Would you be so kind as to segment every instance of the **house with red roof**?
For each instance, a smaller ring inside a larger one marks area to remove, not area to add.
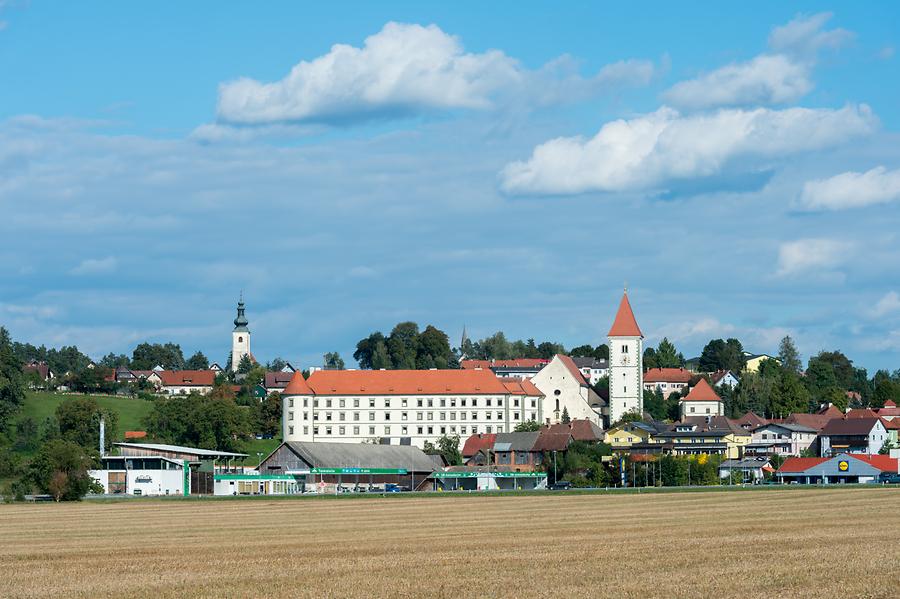
[[[686,417],[693,416],[724,416],[724,406],[722,400],[705,379],[701,378],[697,384],[693,387],[687,396],[680,399],[679,402],[680,411],[682,420]]]
[[[530,380],[543,396],[543,423],[548,425],[562,422],[564,415],[573,420],[579,419],[588,420],[602,427],[606,403],[590,386],[580,370],[569,356],[558,354],[537,374]]]
[[[832,457],[805,458],[801,457],[792,457],[787,459],[776,472],[776,479],[781,483],[826,484],[876,483],[885,475],[898,474],[898,459],[883,455],[871,455],[851,453],[840,453]]]
[[[207,394],[211,392],[215,382],[216,372],[209,370],[179,370],[175,371],[163,370],[152,373],[146,380],[157,385],[159,390],[170,395],[184,395],[192,393]]]
[[[884,407],[874,410],[878,416],[889,421],[894,419],[900,416],[900,410],[895,402],[891,400],[884,401]]]
[[[888,432],[882,420],[878,417],[862,417],[858,418],[832,419],[823,427],[819,434],[820,455],[826,457],[839,453],[877,454],[889,438]]]
[[[691,372],[683,368],[652,368],[645,371],[643,375],[643,386],[645,390],[652,391],[659,390],[666,399],[674,392],[679,392],[688,386],[693,375]]]

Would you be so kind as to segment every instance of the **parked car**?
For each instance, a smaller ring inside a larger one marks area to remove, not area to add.
[[[570,489],[572,485],[570,481],[557,481],[548,487],[551,490],[566,490]]]
[[[398,493],[402,491],[403,489],[398,485],[389,483],[385,485],[385,492],[392,493]]]
[[[887,484],[900,484],[900,474],[896,473],[882,472],[879,477],[879,482]]]

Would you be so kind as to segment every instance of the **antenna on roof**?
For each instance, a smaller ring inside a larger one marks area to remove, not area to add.
[[[623,292],[627,294],[627,281],[626,279],[623,283]]]

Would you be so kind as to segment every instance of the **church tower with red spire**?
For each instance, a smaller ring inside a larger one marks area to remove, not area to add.
[[[625,289],[613,323],[608,333],[610,357],[609,364],[609,424],[619,421],[625,413],[643,414],[643,377],[642,358],[643,352],[642,343],[643,335],[637,323]]]

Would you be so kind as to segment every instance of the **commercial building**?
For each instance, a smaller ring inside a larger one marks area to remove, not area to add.
[[[281,475],[295,478],[305,491],[331,493],[347,490],[359,491],[376,489],[384,490],[385,485],[395,485],[406,490],[427,489],[425,481],[436,469],[433,459],[414,446],[382,445],[365,443],[305,442],[285,442],[261,462],[259,470],[261,476]]]
[[[489,370],[468,370],[320,370],[311,374],[308,381],[297,371],[283,393],[283,437],[284,441],[357,443],[372,442],[423,447],[426,441],[434,442],[445,434],[465,437],[472,434],[510,432],[519,423],[529,420],[541,421],[543,394],[527,380],[502,380]]]
[[[430,490],[441,491],[472,491],[533,490],[546,488],[548,475],[544,472],[527,472],[513,471],[494,466],[484,467],[452,467],[445,470],[433,472],[426,484],[430,486]]]
[[[804,458],[788,458],[776,472],[776,479],[780,482],[787,483],[816,484],[873,483],[877,483],[882,474],[898,474],[898,459],[884,455],[876,455],[840,453],[832,457]]]

